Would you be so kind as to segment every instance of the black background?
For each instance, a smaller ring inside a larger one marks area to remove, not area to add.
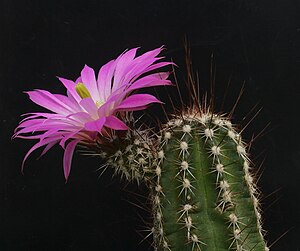
[[[18,140],[11,141],[11,136],[23,113],[40,110],[21,91],[37,88],[46,89],[55,93],[64,93],[64,89],[57,79],[57,75],[75,80],[85,63],[96,69],[128,48],[140,46],[142,52],[164,45],[168,48],[163,54],[172,59],[179,65],[178,74],[181,80],[184,76],[184,60],[183,41],[186,36],[190,40],[194,68],[198,71],[203,92],[208,88],[211,75],[209,71],[212,53],[216,67],[216,106],[220,108],[230,75],[232,80],[223,110],[229,112],[240,89],[245,81],[245,91],[234,117],[234,122],[240,122],[245,125],[249,120],[243,118],[255,104],[264,109],[245,130],[245,138],[250,140],[253,133],[258,133],[270,122],[267,133],[256,141],[252,147],[252,155],[258,164],[265,158],[260,174],[259,185],[263,191],[264,227],[268,232],[267,238],[270,245],[283,234],[288,233],[272,246],[271,250],[299,250],[299,214],[300,142],[298,126],[300,90],[300,2],[295,0],[239,1],[221,0],[161,1],[31,1],[1,0],[0,35],[0,89],[1,142],[0,195],[0,250],[151,250],[147,241],[141,242],[146,233],[142,231],[145,227],[144,220],[149,221],[147,212],[133,204],[145,204],[145,192],[134,185],[125,185],[116,178],[112,179],[109,171],[101,177],[94,171],[100,164],[99,160],[75,155],[69,181],[65,185],[62,168],[62,150],[57,146],[40,160],[34,160],[39,154],[34,154],[27,162],[24,176],[20,171],[21,160],[33,142]],[[164,95],[165,90],[158,89],[159,94]]]

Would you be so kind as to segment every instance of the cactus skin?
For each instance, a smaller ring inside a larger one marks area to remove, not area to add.
[[[223,251],[227,250],[244,251],[269,251],[264,240],[258,199],[259,193],[250,170],[251,163],[246,152],[246,145],[228,119],[222,116],[205,113],[199,115],[187,113],[169,121],[167,125],[163,126],[159,136],[150,136],[150,130],[143,131],[139,129],[130,131],[123,137],[114,137],[110,139],[106,149],[102,147],[99,155],[107,159],[102,168],[113,167],[116,173],[130,181],[144,182],[148,185],[153,218],[153,224],[150,231],[153,236],[153,245],[155,250],[162,251],[168,250],[177,251]]]
[[[155,244],[157,250],[174,250],[179,251],[198,250],[221,251],[225,250],[248,251],[252,250],[263,251],[268,250],[262,234],[256,188],[249,170],[249,160],[245,149],[245,145],[229,121],[221,117],[204,114],[202,116],[196,117],[187,116],[182,119],[170,121],[169,126],[163,131],[168,138],[163,147],[164,155],[164,160],[161,166],[161,174],[157,176],[156,186],[160,189],[151,189],[159,192],[153,193],[154,209],[154,237],[159,240]]]

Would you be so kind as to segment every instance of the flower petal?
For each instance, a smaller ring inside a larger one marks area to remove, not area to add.
[[[106,117],[112,115],[115,111],[115,107],[121,103],[124,97],[118,94],[116,95],[111,95],[107,101],[101,106],[98,109],[98,116],[101,117]]]
[[[23,160],[21,168],[22,172],[23,172],[24,165],[26,160],[32,152],[41,147],[45,145],[50,144],[53,142],[58,140],[61,136],[57,136],[59,137],[54,137],[48,138],[36,143],[36,144],[31,147],[31,148],[26,154]]]
[[[28,91],[27,93],[32,101],[41,106],[44,107],[49,110],[59,114],[68,114],[72,112],[72,109],[66,105],[66,104],[61,101],[53,94],[47,91],[43,90],[36,90],[34,91]]]
[[[125,82],[127,81],[123,78],[126,76],[126,72],[132,67],[133,60],[136,54],[136,52],[138,48],[134,48],[120,55],[116,61],[116,66],[114,76],[114,81],[112,89],[112,93],[115,90]]]
[[[48,144],[44,149],[41,154],[39,158],[40,158],[50,150],[53,146],[59,142],[59,140],[55,140],[57,141],[53,141]]]
[[[165,80],[168,78],[169,74],[169,73],[164,72],[162,73],[158,73],[149,75],[135,81],[126,91],[132,91],[138,89],[149,87],[165,85],[170,85],[172,84],[170,80]]]
[[[81,72],[81,76],[83,84],[85,85],[94,101],[94,102],[99,101],[100,101],[99,93],[98,90],[95,75],[95,73],[93,69],[86,65],[85,65],[82,71]]]
[[[80,104],[87,112],[89,114],[95,119],[99,116],[97,116],[97,111],[98,109],[95,103],[92,98],[85,98],[80,101]]]
[[[125,111],[129,111],[140,110],[141,107],[145,107],[152,103],[162,103],[162,102],[152,95],[146,94],[134,94],[136,95],[132,95],[125,99],[120,105],[116,107],[116,110],[121,111],[119,110]]]
[[[63,135],[61,140],[59,144],[60,144],[60,147],[61,145],[63,149],[65,149],[65,145],[67,141],[73,137],[77,138],[76,137],[76,135],[81,131],[81,127],[80,129],[77,129],[76,131],[68,133]]]
[[[161,62],[153,64],[146,69],[147,72],[163,67],[169,65],[177,66],[175,63],[171,62]]]
[[[97,80],[99,96],[100,96],[100,101],[103,102],[107,100],[111,92],[112,79],[115,69],[115,60],[112,60],[100,68],[100,70],[98,74],[98,78]]]
[[[72,159],[73,155],[73,153],[77,144],[78,144],[79,140],[72,140],[67,146],[64,153],[63,162],[64,174],[66,182],[67,182],[70,172]]]
[[[65,104],[68,108],[70,110],[75,113],[76,112],[82,111],[82,109],[76,100],[72,97],[68,97],[64,95],[58,94],[53,94],[55,98],[59,100],[61,102]]]
[[[63,84],[74,99],[78,102],[81,100],[80,96],[78,94],[75,89],[76,84],[73,81],[59,77],[58,78]]]
[[[92,121],[85,123],[85,129],[88,131],[96,131],[100,133],[101,133],[101,131],[103,127],[106,120],[106,119],[107,118],[103,117],[97,120]]]
[[[157,58],[156,56],[161,52],[162,48],[158,48],[151,51],[149,51],[134,59],[131,69],[128,71],[124,79],[124,82],[128,82],[136,80],[139,77],[144,73],[148,72],[147,68],[151,66],[153,63],[162,58]]]
[[[106,121],[104,125],[107,127],[108,127],[115,130],[128,130],[128,128],[126,124],[122,121],[116,117],[114,116],[108,116],[107,118],[106,116]]]
[[[22,123],[17,129],[18,130],[14,135],[14,137],[19,137],[20,134],[30,133],[34,133],[44,131],[48,131],[52,129],[60,130],[69,130],[71,131],[78,128],[78,126],[67,122],[73,122],[69,120],[56,120],[46,119],[42,120],[38,119],[32,119],[34,120],[29,120]],[[29,122],[32,122],[32,125],[30,125],[24,126],[25,122],[27,123],[25,124],[29,124]]]
[[[91,116],[89,116],[91,115],[85,112],[79,112],[77,113],[71,114],[66,117],[68,119],[73,121],[75,125],[78,125],[79,126],[83,124],[92,120]]]

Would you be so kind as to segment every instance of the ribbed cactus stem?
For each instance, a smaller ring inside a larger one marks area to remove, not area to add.
[[[156,178],[156,185],[152,190],[153,201],[154,231],[155,246],[157,250],[192,251],[196,250],[219,251],[227,250],[246,251],[263,251],[267,250],[261,231],[260,216],[256,194],[256,189],[249,168],[250,163],[245,149],[245,145],[228,120],[208,114],[204,114],[200,117],[187,116],[182,119],[177,119],[169,122],[163,133],[167,136],[163,143],[164,158],[160,166],[161,171]],[[158,192],[156,187],[160,188]]]
[[[128,131],[126,135],[110,138],[106,148],[102,145],[99,155],[107,159],[102,168],[113,167],[117,173],[129,181],[143,182],[148,185],[153,219],[153,225],[150,230],[153,235],[153,245],[155,250],[160,251],[170,250],[175,251],[269,251],[263,237],[258,197],[258,191],[255,184],[255,180],[250,171],[252,164],[246,151],[247,147],[229,120],[222,116],[205,113],[198,115],[188,113],[171,120],[162,129],[159,136],[150,134],[150,130],[143,130],[137,129]]]

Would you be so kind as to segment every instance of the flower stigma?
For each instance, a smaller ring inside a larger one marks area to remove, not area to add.
[[[76,84],[75,89],[78,94],[82,99],[91,97],[91,95],[88,90],[84,84],[79,82],[80,83]]]

